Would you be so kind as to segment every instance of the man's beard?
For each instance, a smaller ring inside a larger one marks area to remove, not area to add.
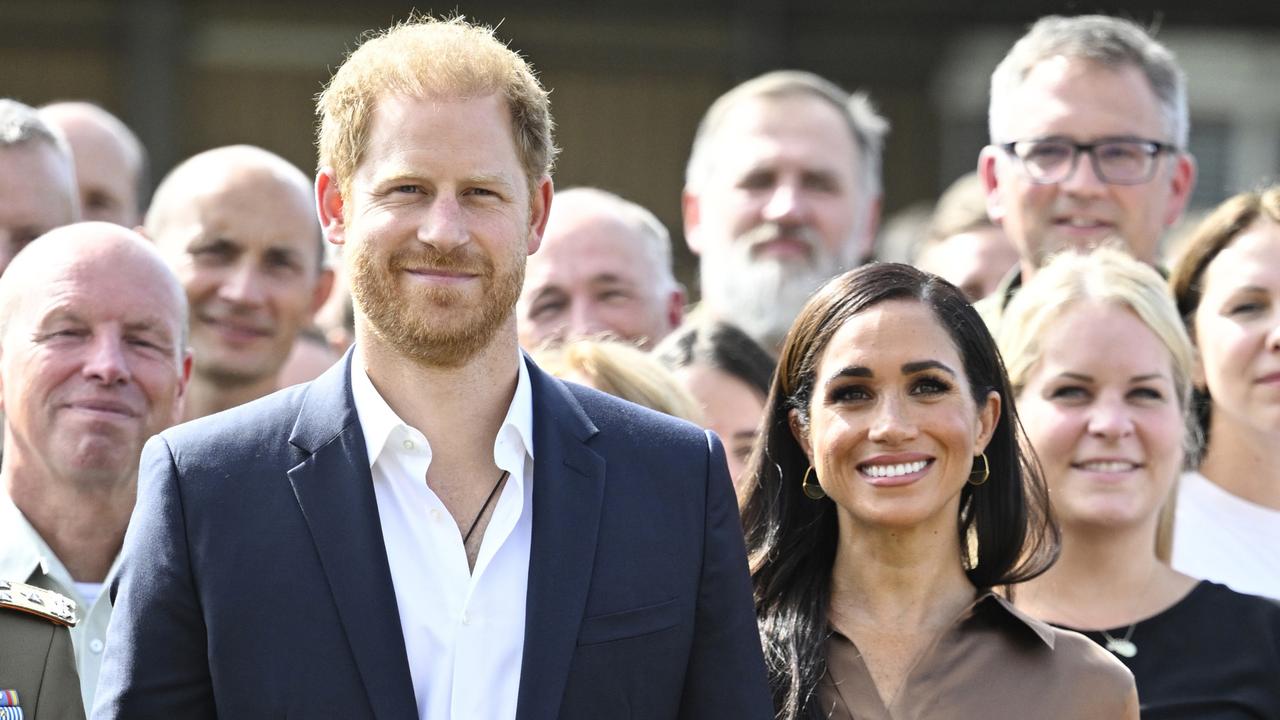
[[[399,353],[425,367],[436,368],[456,368],[462,366],[490,343],[501,326],[511,317],[523,283],[525,263],[522,255],[512,257],[509,269],[497,272],[490,258],[466,244],[446,253],[427,245],[413,245],[402,248],[385,257],[372,252],[369,242],[361,242],[348,255],[351,291],[355,307],[365,316],[373,333]],[[467,292],[454,287],[405,287],[404,271],[410,268],[469,273],[479,277],[482,285],[479,303],[466,305]]]
[[[810,296],[826,282],[852,264],[828,251],[823,241],[812,228],[805,226],[782,227],[775,223],[763,223],[744,233],[714,254],[704,253],[701,258],[700,273],[703,298],[721,318],[739,327],[769,352],[776,353],[794,320]],[[769,256],[753,258],[755,248],[763,243],[785,236],[802,241],[811,250],[808,260],[788,260]]]

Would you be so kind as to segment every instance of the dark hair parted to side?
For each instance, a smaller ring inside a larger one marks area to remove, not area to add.
[[[722,321],[688,323],[663,340],[652,352],[664,365],[673,370],[696,365],[702,365],[722,371],[740,380],[764,396],[768,395],[776,363],[768,353],[747,334],[735,326]]]
[[[980,485],[966,484],[961,493],[958,527],[963,556],[958,558],[972,584],[982,589],[1022,582],[1043,572],[1057,558],[1060,534],[1050,515],[1048,493],[1037,463],[1024,437],[1013,404],[1013,394],[995,344],[983,321],[958,289],[946,281],[912,267],[897,263],[865,265],[831,280],[810,299],[789,331],[780,356],[778,371],[766,405],[763,433],[749,464],[742,512],[758,617],[777,715],[782,720],[821,717],[812,699],[826,669],[827,613],[838,532],[835,505],[830,499],[811,500],[802,493],[801,482],[810,463],[791,431],[787,415],[794,408],[806,424],[819,363],[832,337],[851,318],[876,305],[890,300],[914,300],[927,305],[956,345],[975,400],[980,407],[992,389],[1001,396],[1000,415],[986,451],[990,469],[990,481]]]

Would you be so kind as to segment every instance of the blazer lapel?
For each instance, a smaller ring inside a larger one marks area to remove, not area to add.
[[[605,460],[584,443],[598,430],[566,387],[528,361],[533,401],[534,437],[533,524],[527,594],[525,639],[516,720],[548,719],[557,717],[586,603],[596,548],[605,477]]]
[[[337,607],[343,628],[376,718],[383,720],[417,719],[417,709],[380,522],[365,443],[354,406],[350,382],[352,351],[308,387],[290,442],[311,456],[287,473],[307,523]]]

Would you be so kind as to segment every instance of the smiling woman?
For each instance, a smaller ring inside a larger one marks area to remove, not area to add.
[[[1200,472],[1189,472],[1183,477],[1173,558],[1174,566],[1188,573],[1226,583],[1238,590],[1280,599],[1280,441],[1280,185],[1262,191],[1243,193],[1227,200],[1206,218],[1188,241],[1170,279],[1180,313],[1198,347],[1200,366],[1194,407],[1208,440]]]
[[[1047,494],[1033,459],[1024,455],[1010,388],[992,338],[961,292],[941,279],[905,265],[869,265],[832,280],[807,303],[787,337],[766,408],[763,435],[749,464],[743,513],[759,618],[779,718],[913,717],[918,719],[1000,717],[1013,713],[1056,718],[1138,717],[1132,678],[1119,663],[1078,634],[1055,630],[1018,612],[998,589],[1042,574],[1057,553],[1057,532],[1048,515]]]
[[[1026,431],[1041,461],[1064,537],[1061,561],[1019,591],[1019,606],[1038,618],[1080,630],[1120,658],[1133,671],[1141,698],[1143,720],[1186,717],[1280,717],[1280,664],[1280,605],[1184,575],[1169,567],[1169,521],[1175,483],[1196,433],[1186,420],[1194,362],[1191,346],[1161,276],[1153,269],[1114,249],[1100,249],[1089,255],[1067,254],[1053,261],[1024,286],[1007,310],[999,335]],[[1246,646],[1223,646],[1222,637],[1250,638]]]

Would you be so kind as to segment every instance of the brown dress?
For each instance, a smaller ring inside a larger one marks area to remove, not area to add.
[[[1057,720],[1102,720],[1125,717],[1135,705],[1133,676],[1116,658],[1084,636],[1052,627],[1020,612],[1000,596],[988,591],[981,594],[913,665],[896,696],[886,703],[882,700],[855,644],[835,630],[827,643],[827,673],[817,686],[822,716],[836,720],[988,720],[1034,718]]]

